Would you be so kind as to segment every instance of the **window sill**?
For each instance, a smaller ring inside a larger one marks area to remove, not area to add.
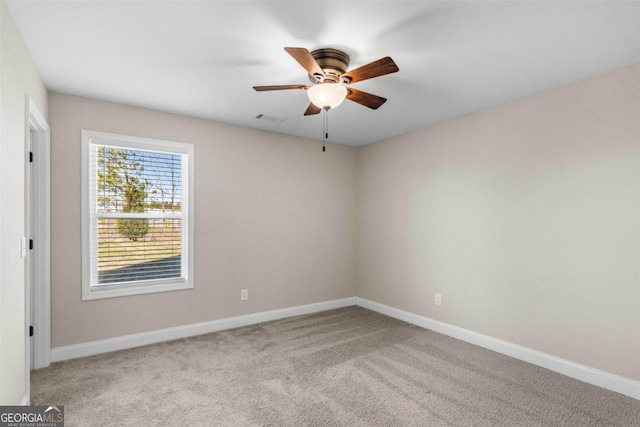
[[[82,299],[83,301],[99,299],[138,295],[171,291],[193,289],[194,287],[191,280],[180,279],[182,280],[173,280],[148,283],[131,284],[101,285],[88,287],[84,285]]]

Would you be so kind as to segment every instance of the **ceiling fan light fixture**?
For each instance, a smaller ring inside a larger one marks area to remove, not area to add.
[[[304,116],[314,115],[338,106],[346,99],[374,110],[386,102],[386,98],[345,86],[361,81],[397,72],[399,69],[393,60],[388,56],[361,66],[355,69],[347,71],[350,58],[348,54],[337,49],[329,48],[317,49],[311,52],[305,48],[299,47],[284,47],[285,51],[290,55],[305,69],[312,84],[312,86],[302,84],[286,85],[252,86],[257,91],[269,91],[295,89],[305,89],[311,102],[304,113]]]
[[[319,83],[307,89],[307,94],[311,102],[319,108],[324,108],[328,107],[332,109],[340,105],[345,99],[348,93],[347,88],[341,84],[335,83]]]

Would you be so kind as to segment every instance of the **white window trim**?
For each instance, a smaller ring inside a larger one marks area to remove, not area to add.
[[[81,171],[82,237],[82,300],[90,300],[187,289],[194,288],[194,157],[194,148],[193,144],[86,130],[81,130],[81,154],[82,158]],[[183,166],[183,173],[187,178],[187,187],[183,194],[182,206],[187,208],[187,214],[183,221],[183,237],[187,240],[185,257],[182,261],[186,277],[179,279],[166,279],[149,282],[111,285],[91,286],[91,212],[90,176],[91,172],[90,161],[90,144],[117,145],[121,144],[134,149],[155,151],[162,150],[187,155],[187,160]]]

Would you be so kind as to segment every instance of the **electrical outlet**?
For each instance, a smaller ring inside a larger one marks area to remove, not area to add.
[[[442,304],[442,298],[441,294],[435,294],[435,304],[439,306],[443,305]]]
[[[248,300],[249,296],[248,293],[248,289],[242,289],[241,292],[241,300],[243,301]]]

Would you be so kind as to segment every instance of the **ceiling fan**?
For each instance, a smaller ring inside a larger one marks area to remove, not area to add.
[[[349,55],[340,50],[332,48],[322,48],[311,51],[298,47],[284,47],[285,51],[291,55],[308,73],[312,85],[301,84],[260,86],[252,87],[257,91],[265,91],[299,89],[306,90],[311,102],[304,114],[306,116],[320,113],[323,109],[327,110],[338,106],[345,98],[372,109],[376,109],[386,102],[385,98],[349,87],[350,84],[399,71],[398,67],[390,57],[385,57],[347,72],[350,59]]]

